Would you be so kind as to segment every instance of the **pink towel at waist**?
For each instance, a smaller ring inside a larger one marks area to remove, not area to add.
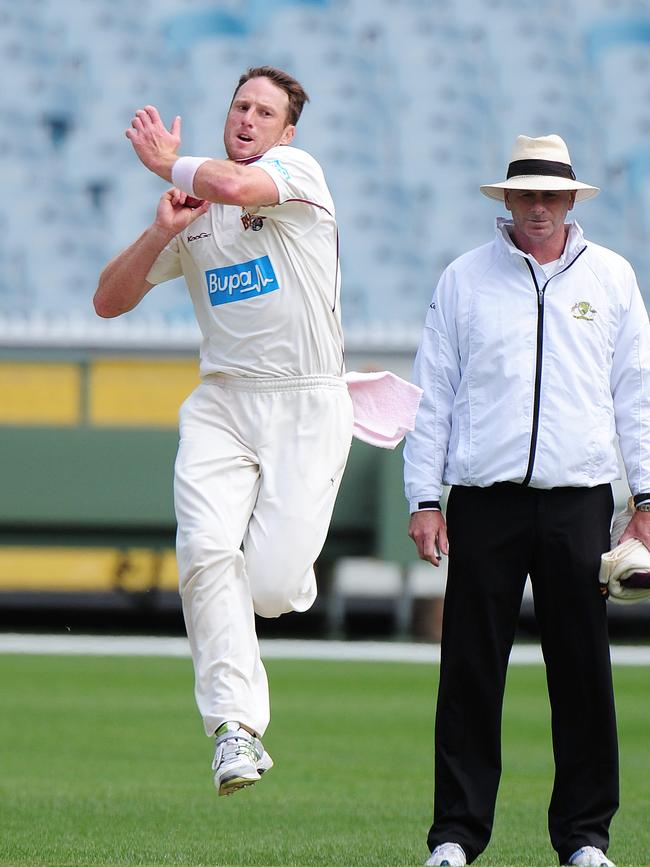
[[[388,371],[362,373],[353,371],[344,375],[353,406],[354,419],[353,432],[354,436],[372,445],[384,448],[395,448],[403,438],[406,432],[414,429],[416,416],[423,390]]]

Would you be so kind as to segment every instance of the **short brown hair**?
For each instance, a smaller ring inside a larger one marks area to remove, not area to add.
[[[267,77],[288,94],[289,103],[287,119],[289,124],[296,125],[300,117],[304,104],[309,101],[309,96],[299,82],[292,76],[280,69],[270,66],[262,66],[260,67],[251,67],[241,75],[233,96],[233,102],[237,93],[244,83],[253,78],[260,77]]]

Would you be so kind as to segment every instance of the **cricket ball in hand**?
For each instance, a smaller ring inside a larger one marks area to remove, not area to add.
[[[204,200],[193,197],[188,195],[185,201],[184,206],[193,209],[200,207],[204,202]]]

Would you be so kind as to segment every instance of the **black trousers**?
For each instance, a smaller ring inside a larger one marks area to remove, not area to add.
[[[548,813],[549,836],[562,864],[582,845],[592,845],[607,851],[609,826],[618,805],[618,747],[605,604],[597,580],[601,553],[609,548],[609,530],[613,507],[611,486],[541,490],[503,482],[488,488],[454,486],[450,492],[447,515],[450,554],[441,643],[441,666],[435,729],[435,776],[434,821],[428,836],[429,850],[446,840],[461,844],[470,864],[486,847],[490,839],[501,769],[501,720],[506,671],[516,629],[526,576],[530,573],[551,704],[555,780]]]

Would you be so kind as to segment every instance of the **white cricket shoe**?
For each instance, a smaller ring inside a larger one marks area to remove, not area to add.
[[[568,864],[572,867],[615,867],[614,863],[608,859],[601,849],[590,846],[585,846],[576,851],[569,859]]]
[[[261,741],[235,722],[225,722],[217,731],[215,754],[212,766],[214,772],[214,783],[220,795],[228,795],[239,789],[253,784],[260,780],[262,774],[271,769],[273,762],[269,754],[265,751]]]
[[[460,845],[451,842],[447,842],[437,846],[432,852],[430,857],[425,863],[425,867],[465,867],[466,863],[466,856],[464,851]]]

